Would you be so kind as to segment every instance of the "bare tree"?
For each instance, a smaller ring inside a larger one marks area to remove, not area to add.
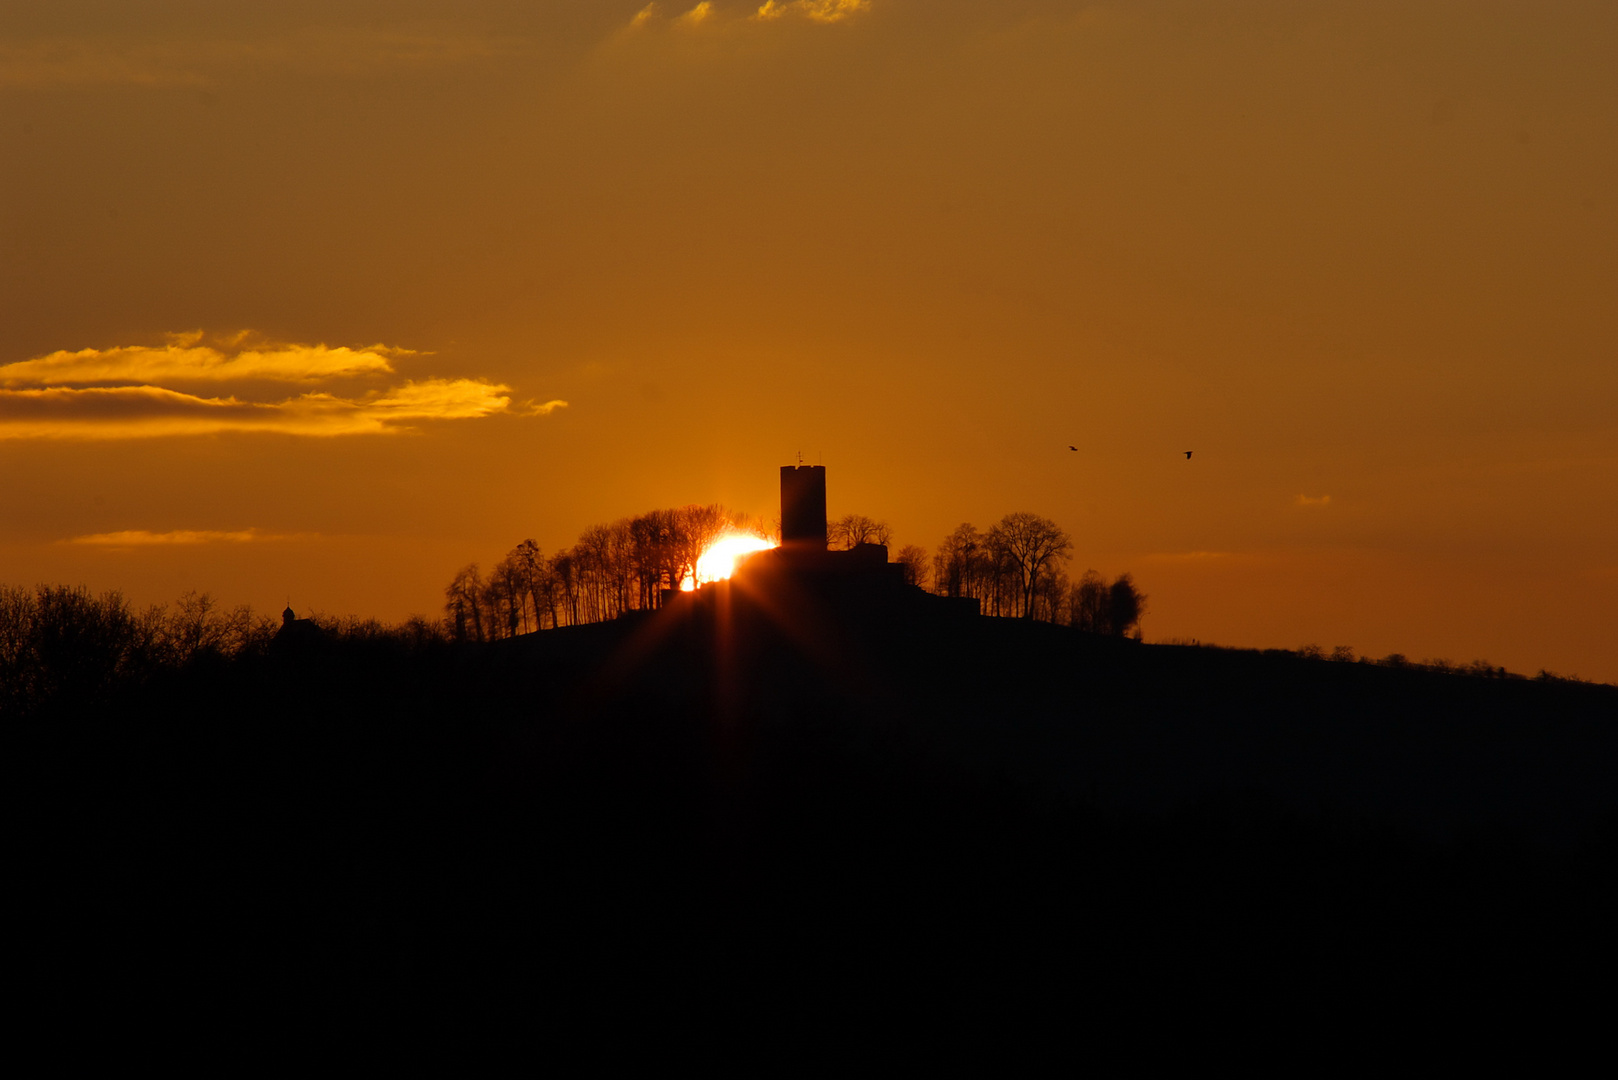
[[[929,576],[929,557],[926,550],[917,545],[907,545],[899,551],[895,561],[903,567],[904,578],[907,583],[922,588],[926,588]]]
[[[665,509],[652,512],[650,516],[659,523],[659,536],[658,561],[654,564],[659,583],[659,597],[663,588],[677,590],[681,583],[684,567],[686,530],[681,512],[674,509]]]
[[[1107,634],[1111,632],[1111,611],[1109,591],[1103,578],[1094,569],[1087,569],[1078,582],[1071,587],[1069,598],[1069,624],[1073,627],[1087,632]]]
[[[557,618],[558,614],[564,617],[566,625],[578,625],[580,621],[579,595],[577,565],[573,551],[569,549],[552,556],[548,562],[548,582],[551,592],[549,597],[554,625],[563,625]]]
[[[678,588],[682,570],[684,530],[679,512],[672,510],[654,510],[633,519],[629,522],[629,541],[639,595],[639,607],[652,608],[660,606],[663,588]]]
[[[666,558],[667,536],[658,512],[654,511],[634,518],[630,523],[630,535],[635,571],[638,606],[644,609],[656,608],[660,602],[663,568]]]
[[[730,528],[730,518],[724,507],[716,503],[704,506],[689,505],[678,510],[679,534],[676,539],[676,547],[679,552],[679,575],[671,587],[677,587],[688,575],[694,582],[697,560]]]
[[[525,539],[507,555],[506,560],[512,567],[511,571],[521,602],[522,632],[530,632],[529,612],[532,612],[532,629],[538,630],[542,626],[541,614],[544,603],[544,580],[545,566],[539,545],[532,539]]]
[[[483,602],[484,586],[479,568],[475,562],[462,568],[445,589],[445,611],[448,628],[455,641],[485,641]]]
[[[31,592],[20,589],[0,590],[0,718],[12,709],[22,710],[59,694],[93,695],[111,688],[120,678],[137,673],[166,657],[143,655],[140,627],[121,594],[114,591],[92,596],[85,588],[41,585]]]
[[[494,568],[485,584],[484,594],[485,608],[489,616],[488,624],[489,636],[496,639],[516,636],[520,627],[524,605],[521,572],[513,559],[509,555]]]
[[[889,545],[891,541],[891,528],[888,523],[858,514],[849,514],[828,524],[828,544],[830,548],[848,550],[861,543]]]
[[[737,531],[768,540],[779,541],[779,523],[767,519],[763,516],[736,512],[731,512],[730,517],[731,527]]]
[[[610,545],[609,527],[596,525],[585,530],[573,548],[576,582],[583,622],[598,622],[610,617],[605,609],[607,567]]]
[[[610,590],[610,606],[614,616],[636,608],[639,599],[637,580],[639,576],[632,519],[622,518],[608,528],[607,573]]]
[[[255,651],[267,647],[279,626],[267,616],[255,614],[250,605],[242,604],[235,607],[221,617],[221,650],[227,655],[238,655]]]
[[[986,548],[982,534],[971,523],[964,523],[942,541],[934,558],[932,579],[935,591],[950,597],[975,596],[972,586],[977,564]]]
[[[1005,559],[1014,576],[1021,603],[1021,616],[1030,619],[1034,617],[1034,602],[1040,576],[1058,561],[1070,558],[1072,543],[1067,533],[1049,519],[1027,512],[1016,512],[1007,515],[989,531],[988,539],[990,548]]]
[[[228,632],[225,621],[216,611],[217,603],[209,593],[198,594],[194,590],[183,593],[169,624],[169,637],[173,648],[183,663],[201,654],[222,651]]]
[[[1036,579],[1034,593],[1034,616],[1036,620],[1057,623],[1067,623],[1069,616],[1068,595],[1070,591],[1069,580],[1064,570],[1058,566],[1049,566],[1042,570]]]

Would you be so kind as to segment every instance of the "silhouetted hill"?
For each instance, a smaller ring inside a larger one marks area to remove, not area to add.
[[[1585,684],[1482,678],[1249,652],[1137,644],[1042,624],[952,616],[896,598],[773,605],[731,589],[710,589],[659,614],[475,645],[339,637],[161,674],[93,707],[46,709],[11,727],[29,935],[24,966],[44,1010],[102,1017],[178,1009],[214,1024],[248,1020],[267,1009],[315,1018],[448,1010],[572,1020],[805,1007],[928,1016],[976,1010],[1124,1017],[1173,1002],[1285,1010],[1330,998],[1398,1018],[1438,997],[1490,1003],[1528,979],[1546,995],[1610,964],[1618,688]]]

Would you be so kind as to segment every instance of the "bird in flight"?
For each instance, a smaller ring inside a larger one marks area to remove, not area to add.
[[[1184,453],[1186,458],[1189,459],[1191,458],[1193,451],[1185,451]]]
[[[1071,451],[1077,451],[1077,447],[1070,444],[1069,449]]]

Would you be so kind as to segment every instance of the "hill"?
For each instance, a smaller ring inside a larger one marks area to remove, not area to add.
[[[1043,624],[952,615],[908,604],[831,601],[787,611],[729,589],[709,589],[660,613],[479,645],[333,637],[175,671],[91,703],[64,704],[13,725],[25,906],[35,927],[24,962],[44,1010],[112,1016],[171,1006],[224,1023],[271,1009],[324,1018],[421,1010],[584,1018],[757,1008],[763,1001],[928,1015],[970,1008],[1118,1011],[1204,995],[1291,1009],[1298,990],[1353,997],[1396,1015],[1437,994],[1496,1001],[1520,981],[1563,986],[1613,959],[1603,933],[1616,890],[1613,765],[1618,764],[1618,687],[1447,674],[1218,649],[1138,644]]]

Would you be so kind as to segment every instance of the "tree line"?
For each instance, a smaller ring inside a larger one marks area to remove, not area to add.
[[[776,532],[759,519],[730,511],[718,503],[657,510],[586,529],[574,546],[545,557],[534,539],[523,540],[485,575],[476,562],[463,567],[445,588],[445,627],[455,641],[495,641],[536,630],[606,621],[631,611],[656,609],[666,590],[675,590],[696,574],[697,560],[720,537],[735,530],[765,537]]]
[[[454,641],[488,641],[544,629],[606,621],[631,611],[656,609],[666,593],[695,575],[697,559],[716,540],[732,530],[778,539],[779,526],[711,504],[659,510],[586,529],[575,545],[546,557],[532,538],[519,543],[485,575],[476,562],[462,568],[445,588],[444,626]],[[940,595],[977,599],[985,615],[1048,621],[1095,633],[1139,638],[1146,599],[1126,572],[1109,583],[1092,569],[1073,582],[1065,570],[1073,549],[1071,537],[1052,520],[1027,512],[1010,513],[984,532],[968,522],[955,529],[931,554],[918,545],[904,545],[893,555],[907,582]],[[892,547],[892,528],[883,520],[850,513],[828,524],[828,545],[838,551],[869,543]]]
[[[94,594],[82,587],[42,585],[32,589],[0,585],[0,717],[26,715],[45,703],[63,700],[81,704],[103,700],[116,691],[195,664],[267,653],[281,628],[281,619],[242,605],[225,608],[209,593],[185,592],[174,605],[157,604],[138,609],[116,590]],[[328,638],[346,640],[392,639],[413,646],[445,640],[442,625],[416,616],[397,626],[357,617],[337,618],[316,614],[311,619]]]
[[[134,606],[117,590],[95,594],[82,587],[42,585],[32,589],[0,585],[0,718],[24,717],[53,702],[79,707],[105,701],[121,689],[200,664],[265,656],[272,652],[282,622],[247,605],[224,608],[208,593],[187,592],[173,605]],[[680,539],[685,553],[665,553],[660,573],[622,558],[623,540],[608,528],[587,530],[579,545],[544,560],[532,540],[521,544],[486,580],[470,566],[451,584],[445,619],[414,616],[396,625],[362,617],[309,616],[331,646],[394,649],[415,656],[453,640],[482,640],[545,627],[611,618],[617,612],[660,602],[649,586],[681,580],[702,550],[689,532]],[[1126,573],[1109,583],[1093,570],[1070,582],[1062,565],[1070,558],[1071,540],[1057,527],[1032,515],[1010,515],[985,532],[965,523],[949,535],[931,556],[916,544],[901,548],[897,558],[911,582],[942,595],[974,597],[987,614],[1058,622],[1091,632],[1137,636],[1145,600]],[[1440,674],[1522,679],[1483,660],[1457,665],[1441,659],[1414,661],[1396,653],[1375,661],[1341,645],[1329,651],[1310,644],[1296,650],[1265,650],[1306,660],[1354,661]],[[680,529],[712,529],[715,518],[731,525],[765,535],[763,523],[710,507],[663,512]],[[886,523],[852,515],[832,525],[834,547],[892,539]],[[513,578],[510,562],[541,568],[536,578]],[[1582,683],[1582,678],[1540,670],[1538,681]],[[1194,641],[1168,641],[1172,644],[1210,647]]]
[[[965,522],[943,539],[931,560],[931,590],[944,596],[977,598],[984,614],[1051,622],[1094,633],[1140,638],[1140,621],[1146,610],[1146,596],[1137,589],[1130,574],[1125,572],[1109,583],[1093,569],[1086,570],[1077,582],[1070,580],[1064,565],[1071,560],[1073,543],[1069,534],[1050,519],[1024,511],[1009,514],[985,531]],[[900,553],[900,562],[905,561],[907,549]]]

